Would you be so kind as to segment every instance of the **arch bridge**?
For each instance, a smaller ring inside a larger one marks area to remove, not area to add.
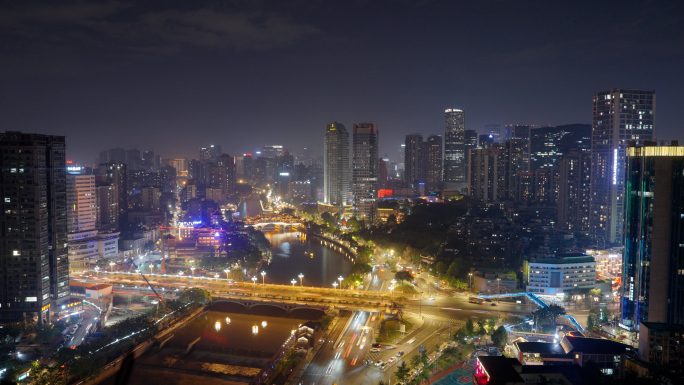
[[[295,310],[301,309],[312,310],[317,310],[324,311],[328,309],[328,306],[281,302],[261,300],[253,298],[247,299],[224,297],[214,297],[212,303],[217,303],[224,302],[240,304],[248,309],[250,309],[256,306],[271,306],[280,308],[284,310],[288,313],[290,313]]]
[[[243,222],[247,226],[251,226],[257,230],[274,231],[286,231],[297,230],[302,224],[301,218],[285,215],[263,215],[263,214],[256,217],[248,218]]]

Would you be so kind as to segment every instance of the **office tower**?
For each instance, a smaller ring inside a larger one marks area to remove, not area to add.
[[[196,159],[192,159],[188,161],[188,179],[195,180],[199,179],[200,169],[200,161]]]
[[[256,182],[265,185],[270,184],[274,184],[276,179],[277,163],[277,159],[261,156],[256,159],[255,164],[255,174]]]
[[[493,139],[497,143],[501,141],[501,125],[499,124],[488,124],[484,126],[484,134],[489,135],[491,135]]]
[[[397,164],[397,166],[395,178],[402,180],[405,180],[405,143],[401,143],[399,147],[399,161]]]
[[[405,169],[404,174],[406,182],[415,187],[420,182],[424,182],[423,167],[424,162],[423,159],[423,139],[422,134],[410,134],[405,136],[405,154],[404,159]]]
[[[672,146],[656,146],[655,142],[645,141],[643,147],[637,147],[634,141],[625,150],[625,234],[621,302],[621,324],[632,330],[639,328],[639,323],[643,321],[684,325],[684,259],[681,254],[684,242],[684,148],[675,142]]]
[[[465,130],[465,141],[466,159],[467,157],[467,151],[471,149],[476,148],[478,145],[478,135],[476,131],[474,130]]]
[[[294,171],[294,158],[292,154],[287,150],[285,150],[282,154],[278,156],[278,170],[281,171]]]
[[[385,159],[381,158],[378,161],[378,189],[385,189],[388,183],[388,167],[387,162]]]
[[[97,229],[102,232],[112,232],[117,231],[119,227],[118,218],[118,201],[116,185],[108,182],[97,183],[96,191],[97,197]]]
[[[478,146],[481,147],[487,147],[492,144],[496,142],[491,134],[480,134],[478,137]]]
[[[443,163],[442,150],[442,137],[438,135],[429,135],[424,145],[423,158],[424,162],[423,171],[426,189],[431,192],[437,191],[441,188],[442,180],[442,167]]]
[[[558,165],[562,156],[574,150],[587,151],[591,151],[591,125],[587,124],[572,124],[553,127],[548,127],[536,128],[531,130],[530,144],[530,170],[534,171],[541,168],[556,166]]]
[[[96,177],[96,182],[100,183],[105,182],[109,182],[116,186],[119,212],[119,225],[126,224],[128,208],[128,185],[127,168],[126,164],[111,162],[113,163],[99,164],[98,171]]]
[[[625,188],[625,151],[629,141],[635,141],[640,144],[647,140],[653,140],[655,116],[655,92],[651,90],[621,89],[609,89],[596,92],[593,99],[593,111],[591,152],[592,156],[591,179],[590,236],[600,245],[623,243]]]
[[[487,202],[497,201],[501,199],[502,189],[501,177],[503,173],[502,160],[503,159],[501,148],[495,145],[487,148],[477,148],[470,151],[469,170],[469,194],[472,198]]]
[[[69,233],[74,233],[93,230],[96,229],[97,213],[97,195],[94,175],[87,175],[72,171],[67,174],[67,229]]]
[[[352,179],[353,201],[353,211],[355,216],[360,219],[363,219],[371,223],[375,222],[377,211],[377,190],[378,168],[378,132],[376,124],[368,123],[362,123],[353,125],[353,170]]]
[[[0,202],[0,302],[0,319],[7,321],[21,320],[25,315],[36,316],[40,325],[50,321],[51,314],[69,295],[67,236],[67,214],[65,140],[63,136],[42,135],[8,131],[0,135],[0,192],[3,198]]]
[[[503,142],[502,151],[503,161],[502,159],[503,169],[501,172],[503,190],[499,194],[502,199],[513,201],[516,201],[519,194],[519,186],[518,188],[520,173],[524,172],[524,150],[525,144],[523,139],[510,139]]]
[[[261,156],[265,157],[270,158],[278,159],[284,153],[284,149],[282,145],[267,145],[262,147]]]
[[[465,153],[465,111],[458,109],[447,109],[445,112],[444,170],[443,168],[445,186],[449,188],[454,188],[459,189],[467,186],[467,177]]]
[[[324,203],[337,206],[350,204],[349,195],[349,135],[345,128],[342,124],[335,122],[327,125],[324,140]]]
[[[211,145],[208,147],[202,147],[199,152],[200,158],[199,160],[204,163],[209,162],[215,162],[218,157],[222,154],[221,145]]]
[[[176,175],[179,177],[187,177],[188,175],[188,166],[187,168],[188,163],[186,159],[182,158],[178,158],[173,160],[173,166],[176,170]]]
[[[559,191],[558,214],[558,224],[563,229],[586,233],[589,229],[589,213],[590,191],[591,154],[587,151],[571,151],[562,156],[559,163]]]

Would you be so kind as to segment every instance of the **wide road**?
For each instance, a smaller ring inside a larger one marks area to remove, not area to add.
[[[87,309],[80,313],[82,317],[79,321],[77,330],[69,339],[65,347],[70,347],[78,346],[83,343],[87,332],[91,331],[97,321],[97,318],[99,315],[98,311],[94,310]]]
[[[305,384],[329,385],[344,380],[344,383],[355,383],[349,381],[350,377],[365,372],[366,368],[364,362],[371,345],[371,332],[361,328],[373,322],[369,312],[355,312],[348,327],[344,331],[341,339],[325,343],[309,365],[299,382]]]

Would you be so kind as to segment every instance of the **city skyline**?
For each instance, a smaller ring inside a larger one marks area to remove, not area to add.
[[[140,147],[176,157],[195,158],[197,148],[214,142],[230,155],[253,152],[265,144],[250,139],[253,133],[295,150],[305,146],[322,155],[321,143],[314,134],[328,122],[337,121],[348,126],[359,121],[371,121],[383,128],[383,142],[379,152],[393,154],[407,133],[418,132],[425,136],[443,131],[442,110],[455,107],[468,111],[467,128],[482,132],[487,124],[515,124],[558,125],[590,122],[592,97],[596,90],[614,87],[653,89],[659,94],[658,139],[684,139],[676,110],[684,98],[678,91],[684,79],[672,64],[683,58],[681,4],[650,4],[647,8],[583,4],[567,7],[537,2],[510,4],[503,2],[479,2],[475,4],[392,3],[393,13],[382,12],[386,3],[345,3],[282,4],[266,2],[221,4],[210,2],[193,4],[134,5],[115,2],[87,4],[77,2],[56,6],[33,2],[2,6],[3,54],[1,85],[4,91],[1,107],[6,129],[67,135],[69,158],[84,164],[97,157],[93,143],[103,142],[112,147]],[[354,65],[346,58],[356,57],[366,57],[364,65]],[[367,25],[364,29],[351,28],[350,20]],[[374,89],[373,93],[361,93],[359,89]]]

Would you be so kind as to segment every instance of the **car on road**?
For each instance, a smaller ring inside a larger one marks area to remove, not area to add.
[[[375,364],[376,366],[380,366],[384,364],[385,363],[381,360],[378,360]]]
[[[396,355],[397,357],[401,357],[404,353],[404,351],[399,351]]]
[[[492,302],[491,306],[498,306],[498,303],[496,302]]]
[[[390,357],[392,358],[388,359],[387,364],[389,365],[395,362],[396,361],[396,357]]]
[[[381,343],[374,343],[370,345],[374,348],[379,348],[381,347]]]
[[[376,348],[371,348],[370,351],[372,353],[376,353],[380,352],[380,349]]]
[[[427,298],[430,300],[435,300],[435,297],[429,297],[431,298]]]

